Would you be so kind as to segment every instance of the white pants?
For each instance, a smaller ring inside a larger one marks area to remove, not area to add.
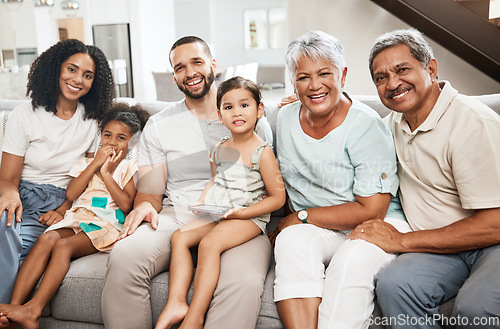
[[[275,249],[276,270],[275,289],[275,301],[293,298],[304,298],[321,297],[322,301],[319,308],[318,329],[333,328],[338,329],[349,328],[368,328],[369,320],[374,307],[374,278],[377,273],[394,259],[396,255],[387,253],[378,247],[363,240],[345,240],[349,232],[325,229],[309,224],[288,226],[277,237]],[[401,232],[407,232],[411,230],[407,223],[399,219],[386,218],[386,222],[390,223]]]

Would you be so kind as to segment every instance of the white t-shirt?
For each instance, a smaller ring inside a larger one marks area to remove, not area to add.
[[[16,107],[10,114],[2,147],[2,151],[11,154],[24,157],[24,161],[21,179],[40,184],[49,184],[59,187],[66,188],[71,179],[69,172],[73,165],[88,152],[95,152],[96,148],[98,129],[96,121],[90,119],[84,120],[84,104],[78,104],[75,114],[68,120],[61,119],[51,112],[47,112],[42,106],[33,110],[31,103],[25,103]]]
[[[417,129],[411,131],[406,120],[402,117],[401,113],[393,112],[384,119],[393,133],[399,162],[398,173],[400,180],[400,195],[403,209],[412,229],[419,230],[440,228],[472,215],[474,209],[495,208],[500,206],[500,148],[498,144],[500,140],[500,118],[496,113],[481,102],[460,94],[448,82],[440,83],[442,89],[437,101],[428,117]]]

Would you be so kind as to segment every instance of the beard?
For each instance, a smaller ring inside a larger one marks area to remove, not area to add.
[[[204,86],[201,91],[195,92],[191,91],[190,89],[186,87],[182,84],[177,83],[177,85],[180,91],[184,93],[187,97],[194,99],[200,99],[207,95],[215,79],[215,76],[213,70],[211,70],[209,75],[207,76],[203,76],[203,81],[205,82]]]

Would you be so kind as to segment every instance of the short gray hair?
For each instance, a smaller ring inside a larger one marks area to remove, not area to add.
[[[297,68],[297,62],[301,56],[306,55],[314,60],[320,58],[331,61],[342,73],[346,65],[344,49],[342,43],[334,37],[322,31],[310,31],[289,44],[285,57],[287,67],[291,80],[294,75]]]
[[[369,69],[373,80],[373,62],[376,56],[383,51],[388,48],[400,45],[406,45],[408,46],[413,57],[422,63],[423,67],[426,67],[430,60],[434,58],[433,51],[432,49],[424,38],[422,33],[416,29],[408,29],[404,30],[396,30],[382,35],[377,38],[374,45],[371,50],[369,58]]]

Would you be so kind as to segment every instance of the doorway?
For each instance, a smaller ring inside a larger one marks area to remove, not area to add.
[[[59,36],[59,40],[71,39],[75,39],[79,40],[83,42],[85,41],[84,36],[84,27],[83,18],[80,17],[78,18],[58,19]]]
[[[108,24],[106,25],[95,25],[92,27],[93,31],[93,38],[94,44],[102,50],[106,56],[111,66],[116,87],[116,94],[120,97],[134,97],[131,54],[129,24]]]

